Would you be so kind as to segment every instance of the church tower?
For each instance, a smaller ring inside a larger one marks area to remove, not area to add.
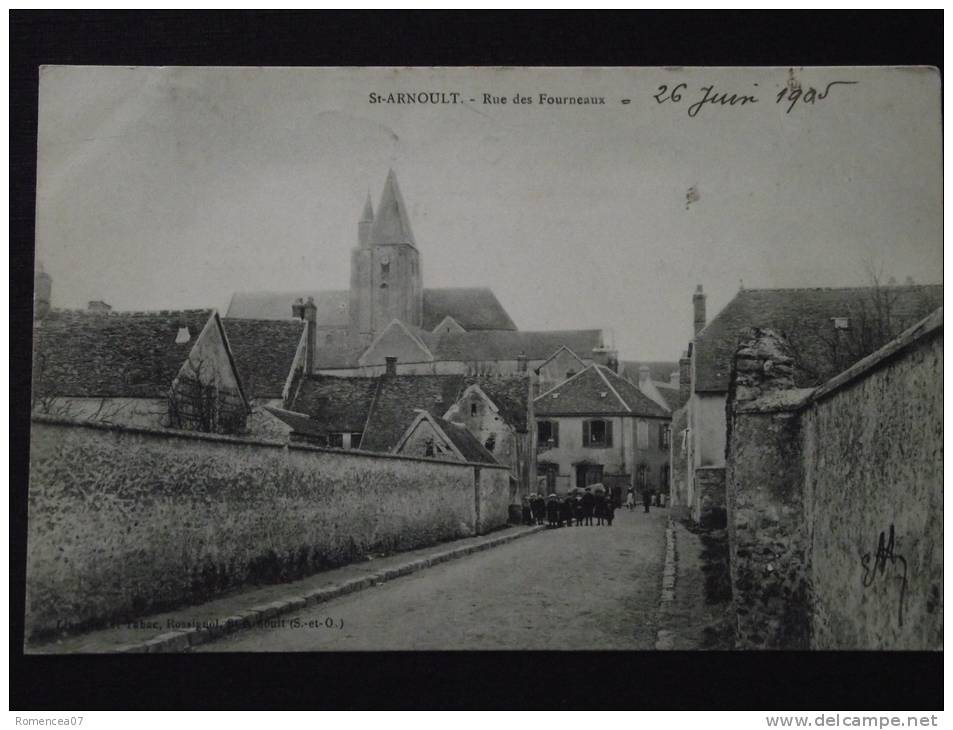
[[[390,169],[375,216],[369,195],[358,225],[358,246],[352,250],[349,308],[349,321],[351,336],[367,341],[380,332],[394,319],[419,327],[422,322],[422,276],[418,252],[405,205],[398,186],[395,172]]]

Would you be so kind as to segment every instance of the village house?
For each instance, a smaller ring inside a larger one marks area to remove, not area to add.
[[[537,474],[547,493],[564,494],[571,487],[583,487],[600,481],[610,489],[617,502],[621,502],[627,489],[659,491],[660,485],[668,485],[669,457],[668,443],[670,414],[667,409],[647,396],[633,384],[605,366],[591,365],[537,396],[534,401],[537,433]]]
[[[50,309],[47,304],[36,308],[44,314],[34,319],[33,412],[75,419],[126,425],[236,434],[247,432],[249,405],[220,316],[213,310],[137,312],[90,311]]]
[[[519,330],[493,292],[486,288],[424,288],[421,257],[395,173],[389,171],[376,214],[368,197],[358,224],[357,246],[352,249],[350,289],[281,292],[235,292],[226,313],[226,319],[286,320],[293,309],[311,301],[314,306],[315,353],[307,373],[346,376],[376,376],[384,373],[388,357],[396,358],[398,374],[459,375],[517,374],[540,366],[564,344],[587,364],[609,364],[615,356],[599,329],[536,332]]]
[[[314,375],[303,379],[287,409],[268,407],[268,411],[291,428],[290,440],[335,448],[383,452],[392,452],[421,411],[464,428],[500,463],[510,468],[514,500],[535,481],[532,381],[528,375],[496,376],[491,378],[457,375],[398,375],[394,363],[390,363],[390,373],[375,377],[345,377]]]
[[[708,510],[723,511],[726,434],[726,402],[731,364],[741,331],[748,327],[772,328],[782,334],[793,347],[796,387],[813,387],[842,371],[942,304],[942,285],[914,285],[847,288],[742,289],[710,323],[706,319],[706,297],[700,284],[693,295],[693,320],[695,336],[679,367],[690,394],[686,404],[672,418],[677,427],[672,438],[674,477],[671,489],[671,503],[689,509],[697,521]]]
[[[391,453],[424,458],[432,458],[478,464],[497,465],[497,460],[465,427],[437,417],[425,410],[419,410],[417,415],[393,449]]]

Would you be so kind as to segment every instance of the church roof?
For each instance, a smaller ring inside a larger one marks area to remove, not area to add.
[[[831,320],[835,318],[847,318],[855,328],[865,319],[876,320],[878,316],[875,311],[889,301],[891,331],[898,332],[921,319],[942,304],[942,285],[901,286],[842,288],[742,289],[696,337],[694,348],[694,392],[723,392],[727,390],[731,363],[741,330],[747,327],[769,327],[777,330],[789,340],[798,357],[797,384],[800,388],[816,385],[835,375],[839,369],[832,361],[832,344],[837,335]],[[892,337],[884,335],[883,341],[870,343],[870,351],[876,350]]]
[[[491,289],[487,288],[430,288],[423,291],[423,315],[422,328],[431,332],[445,317],[450,316],[465,330],[517,330],[516,326]]]
[[[639,371],[642,366],[648,366],[651,380],[658,382],[666,383],[670,382],[672,374],[679,372],[679,365],[677,361],[632,361],[626,360],[620,362],[621,369],[620,374],[637,385],[639,377]]]
[[[193,348],[199,335],[212,317],[217,318],[213,309],[142,312],[91,312],[83,310],[53,310],[43,319],[34,323],[34,393],[39,396],[156,398],[165,396]],[[181,343],[179,335],[182,328],[188,328],[189,338]]]
[[[415,240],[410,225],[407,209],[400,192],[395,173],[391,168],[387,176],[376,216],[371,227],[370,240],[371,245],[382,245],[405,244],[416,246]]]
[[[280,398],[289,379],[298,349],[301,344],[305,325],[301,320],[289,319],[285,321],[272,320],[224,319],[223,323],[230,347],[247,394],[253,398]]]
[[[470,331],[462,333],[446,333],[442,335],[434,353],[436,360],[447,360],[471,362],[480,361],[514,360],[522,353],[529,360],[545,360],[564,345],[584,359],[591,359],[593,349],[602,346],[602,331],[598,329],[585,330],[523,331]]]

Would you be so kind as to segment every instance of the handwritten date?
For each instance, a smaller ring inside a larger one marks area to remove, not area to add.
[[[754,90],[749,93],[728,92],[717,89],[714,83],[698,88],[698,96],[693,95],[687,107],[688,116],[694,118],[706,107],[732,107],[758,104],[760,100],[755,94]],[[796,106],[805,104],[812,105],[827,98],[835,85],[852,85],[859,82],[836,80],[828,83],[821,91],[811,86],[804,90],[798,85],[786,85],[775,96],[775,105],[787,104],[785,114],[790,114]],[[670,86],[665,84],[658,86],[653,97],[659,105],[666,104],[679,104],[683,102],[688,91],[688,86],[685,82]]]

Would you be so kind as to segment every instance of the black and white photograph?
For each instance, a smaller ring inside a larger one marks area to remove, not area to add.
[[[203,662],[281,654],[302,661],[469,652],[471,656],[640,657],[632,683],[658,659],[716,656],[943,653],[943,196],[941,71],[921,65],[542,66],[45,64],[38,67],[28,437],[20,648],[26,659],[114,660]]]
[[[26,620],[28,651],[66,653],[502,649],[941,649],[942,318],[939,78],[931,69],[368,69],[101,68],[49,66],[40,76],[34,343]]]

